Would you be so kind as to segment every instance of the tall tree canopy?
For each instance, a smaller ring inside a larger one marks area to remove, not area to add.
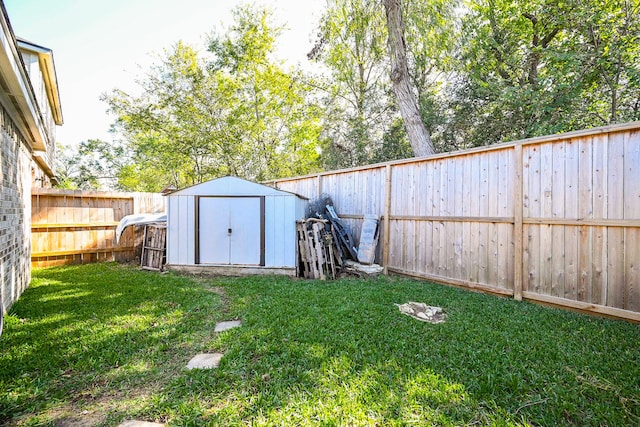
[[[319,39],[308,57],[325,65],[326,71],[318,81],[322,90],[324,111],[323,138],[325,143],[324,164],[329,168],[354,166],[375,161],[382,144],[387,125],[391,122],[394,114],[388,81],[385,22],[383,12],[377,3],[367,0],[328,0],[326,11],[321,19]]]
[[[319,38],[309,55],[317,66],[315,75],[287,68],[273,57],[280,30],[267,10],[244,5],[235,10],[231,27],[212,36],[206,53],[179,42],[159,56],[159,61],[139,80],[140,92],[132,95],[116,89],[103,97],[116,117],[114,129],[121,138],[115,145],[92,139],[82,145],[78,156],[64,155],[66,171],[68,185],[95,186],[106,178],[116,181],[115,187],[127,190],[158,190],[169,184],[182,187],[227,173],[258,180],[409,157],[413,154],[390,77],[396,49],[387,50],[388,32],[384,5],[400,5],[399,0],[327,0],[327,7],[319,23]],[[404,0],[395,21],[403,23],[399,46],[404,48],[406,93],[416,100],[420,118],[437,152],[640,119],[640,0]]]
[[[567,1],[539,0],[403,0],[403,14],[408,68],[422,118],[437,151],[444,151],[527,137],[640,119],[640,42],[640,0]],[[343,142],[334,134],[325,133],[333,146],[346,147],[365,154],[352,156],[355,162],[379,160],[366,153],[366,149],[392,158],[395,153],[408,155],[405,131],[398,126],[399,115],[396,100],[389,96],[391,85],[387,75],[390,64],[386,53],[368,54],[362,60],[351,54],[347,65],[335,61],[342,57],[330,53],[362,53],[361,42],[378,40],[379,47],[387,30],[383,25],[383,2],[362,2],[358,0],[330,0],[321,26],[322,42],[327,54],[318,56],[330,71],[334,90],[344,96],[353,94],[336,83],[346,76],[357,74],[359,64],[370,64],[378,72],[376,82],[378,90],[366,92],[383,107],[384,115],[367,114],[376,119],[376,127],[367,127],[368,133],[358,132],[351,119],[357,110],[346,105],[343,110],[331,112],[344,127],[347,142]],[[404,147],[403,150],[385,150],[384,144]],[[339,23],[333,31],[326,31],[330,22]]]
[[[323,132],[327,149],[324,154],[324,164],[328,167],[342,167],[413,156],[413,152],[394,96],[390,77],[391,63],[387,46],[388,37],[387,24],[383,3],[364,0],[329,0],[320,25],[320,38],[310,56],[323,64],[328,71],[326,93],[330,93],[325,111],[326,123]],[[454,45],[454,19],[457,0],[404,0],[402,14],[406,39],[406,52],[408,72],[413,94],[418,103],[422,120],[428,132],[436,135],[435,144],[440,141],[439,132],[441,124],[441,102],[438,96],[448,68]]]
[[[114,128],[121,135],[133,154],[128,176],[140,179],[130,179],[126,188],[134,190],[158,190],[170,184],[180,187],[197,183],[215,177],[231,174],[256,180],[307,173],[319,169],[318,137],[320,130],[319,111],[307,94],[308,86],[297,71],[285,69],[282,63],[272,59],[276,40],[280,31],[272,22],[269,10],[245,6],[234,10],[234,24],[223,34],[211,36],[208,59],[191,47],[180,42],[164,53],[160,60],[139,82],[141,93],[136,96],[117,90],[103,97],[117,119]]]
[[[56,144],[56,175],[58,179],[58,187],[67,189],[98,190],[106,188],[120,190],[126,190],[128,181],[133,177],[129,176],[132,165],[132,160],[129,156],[129,151],[125,146],[97,139],[91,139],[80,143],[76,149],[62,144]]]
[[[452,138],[470,145],[484,145],[490,143],[638,119],[640,56],[640,9],[638,0],[594,0],[559,2],[552,0],[478,0],[469,2],[460,35],[459,60],[456,65],[459,78],[453,92],[449,94],[451,115],[448,125]]]

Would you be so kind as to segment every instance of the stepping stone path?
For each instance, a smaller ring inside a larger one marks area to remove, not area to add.
[[[164,424],[152,422],[133,420],[129,420],[122,423],[117,427],[164,427]]]
[[[219,364],[220,360],[222,359],[223,355],[222,353],[203,353],[195,356],[188,362],[187,369],[207,369],[216,368]]]
[[[241,321],[239,320],[235,320],[231,321],[226,321],[217,323],[215,327],[214,332],[220,332],[224,331],[241,326]]]
[[[203,353],[195,356],[188,362],[187,369],[209,369],[218,367],[220,361],[225,354],[220,353]],[[216,324],[214,331],[217,333],[241,326],[241,321],[239,320],[220,322]],[[129,426],[118,426],[121,427],[138,427],[134,425]]]

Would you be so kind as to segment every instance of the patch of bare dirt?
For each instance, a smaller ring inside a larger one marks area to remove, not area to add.
[[[129,390],[125,393],[106,393],[94,396],[91,403],[77,403],[77,399],[70,403],[35,414],[28,414],[7,425],[16,427],[33,425],[33,418],[38,416],[38,425],[44,424],[59,427],[90,427],[104,425],[109,415],[128,412],[133,408],[142,406],[153,391],[154,385],[143,388]]]
[[[102,423],[106,417],[105,415],[95,414],[83,414],[79,415],[68,416],[54,420],[53,425],[56,427],[92,427]]]
[[[218,294],[221,300],[221,305],[220,309],[222,313],[227,314],[230,310],[230,298],[226,294],[224,288],[217,286],[209,286],[205,285],[205,289],[211,292]]]

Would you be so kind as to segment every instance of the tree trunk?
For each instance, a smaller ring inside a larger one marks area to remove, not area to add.
[[[399,108],[404,121],[410,143],[415,156],[427,156],[435,153],[428,131],[422,121],[410,80],[409,76],[404,33],[404,24],[402,16],[402,7],[401,0],[384,0],[388,32],[388,46],[391,63],[391,78],[393,85],[393,90],[398,102]]]

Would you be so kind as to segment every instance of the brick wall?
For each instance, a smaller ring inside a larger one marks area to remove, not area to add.
[[[28,285],[30,281],[30,228],[31,206],[30,199],[32,172],[31,174],[32,157],[23,139],[17,130],[6,112],[0,109],[0,177],[1,181],[0,190],[0,294],[3,305],[6,311],[17,299]]]

